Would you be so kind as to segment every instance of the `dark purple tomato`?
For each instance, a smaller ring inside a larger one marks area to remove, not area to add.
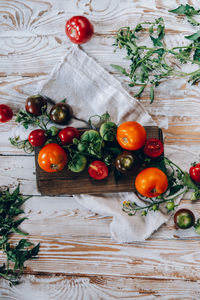
[[[72,109],[69,104],[63,103],[57,103],[51,108],[50,115],[50,119],[55,123],[63,125],[67,125],[72,117],[73,115]]]
[[[42,115],[43,112],[46,111],[47,107],[47,100],[43,97],[39,95],[35,95],[28,97],[26,100],[25,108],[27,112],[35,116],[39,116]]]

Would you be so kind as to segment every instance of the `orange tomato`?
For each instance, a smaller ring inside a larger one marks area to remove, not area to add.
[[[154,167],[150,167],[143,170],[138,174],[135,181],[135,185],[136,189],[139,193],[145,197],[150,197],[148,198],[156,197],[163,193],[167,190],[168,184],[167,176],[166,176],[164,172],[159,169]]]
[[[133,121],[128,121],[126,122],[125,122],[120,125],[119,126],[117,130],[117,140],[121,147],[127,150],[137,150],[144,146],[146,139],[146,131],[142,125],[137,122]]]
[[[57,144],[55,143],[49,143],[40,150],[38,157],[38,163],[39,165],[44,171],[49,172],[55,172],[60,171],[66,166],[67,162],[67,155],[63,148]]]

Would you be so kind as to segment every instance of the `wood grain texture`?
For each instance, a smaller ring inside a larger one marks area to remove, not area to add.
[[[199,268],[199,237],[191,230],[182,231],[174,229],[172,218],[146,242],[120,245],[110,240],[109,224],[113,218],[106,216],[102,216],[89,211],[74,201],[72,197],[41,197],[37,190],[35,176],[34,156],[25,155],[23,151],[12,147],[8,141],[8,136],[16,124],[12,122],[0,125],[0,184],[13,187],[19,182],[23,193],[36,195],[24,204],[25,211],[29,219],[24,222],[21,228],[31,233],[30,240],[42,242],[40,259],[28,263],[27,273],[41,273],[46,272],[46,276],[25,276],[22,285],[10,288],[2,279],[0,283],[0,299],[34,300],[59,299],[130,299],[134,298],[145,299],[199,299]],[[161,16],[165,18],[166,28],[165,42],[168,47],[185,44],[185,36],[197,31],[182,18],[169,13],[168,10],[178,7],[180,1],[148,0],[103,0],[99,1],[89,0],[9,0],[0,0],[0,103],[12,105],[15,113],[24,106],[25,99],[29,95],[37,93],[40,84],[44,82],[53,68],[67,52],[71,45],[66,37],[63,25],[68,18],[76,14],[83,14],[91,20],[95,27],[95,33],[93,39],[81,48],[116,77],[132,96],[137,90],[128,86],[128,80],[113,70],[109,64],[120,64],[128,68],[128,63],[123,59],[124,53],[120,51],[113,52],[113,38],[117,30],[122,26],[135,26],[139,21],[150,20]],[[155,102],[150,106],[148,91],[145,91],[141,101],[156,122],[164,127],[165,145],[176,146],[175,150],[184,149],[189,150],[186,159],[189,167],[193,153],[199,153],[200,126],[199,113],[199,86],[190,86],[185,79],[171,79],[163,82],[155,91]],[[187,194],[181,205],[194,211],[197,218],[200,214],[200,202],[190,203]],[[187,3],[199,9],[199,0],[191,0]],[[78,275],[76,276],[51,276],[57,273]],[[5,257],[1,255],[0,262],[4,261]]]
[[[193,282],[178,280],[173,281],[169,280],[152,280],[136,278],[123,278],[111,276],[86,276],[82,277],[68,276],[53,276],[50,278],[47,276],[39,276],[27,275],[22,277],[22,282],[19,286],[11,287],[4,281],[1,288],[0,300],[33,300],[37,299],[46,300],[78,300],[85,299],[92,300],[94,299],[99,300],[105,299],[109,300],[120,299],[131,299],[135,298],[143,300],[161,299],[166,300],[178,299],[195,300],[200,297],[199,286],[200,288],[200,282],[197,281]]]

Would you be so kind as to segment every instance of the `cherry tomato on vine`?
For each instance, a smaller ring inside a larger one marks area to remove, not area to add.
[[[146,131],[142,125],[137,122],[133,121],[127,121],[129,122],[125,122],[120,125],[119,126],[117,130],[117,140],[121,147],[127,150],[137,150],[144,146],[146,139]]]
[[[107,165],[104,162],[97,160],[95,161],[94,161],[89,165],[88,172],[91,177],[97,180],[101,180],[106,178],[108,175],[108,169]]]
[[[45,134],[45,131],[41,129],[38,129],[34,130],[29,134],[28,139],[31,145],[35,147],[38,147],[44,145],[45,141],[46,143],[47,138]]]
[[[154,157],[152,158],[158,157],[163,154],[164,150],[164,148],[163,144],[159,139],[155,138],[148,138],[146,141],[144,148],[144,150],[143,150],[146,155],[150,157]]]
[[[196,183],[200,183],[200,163],[196,164],[195,162],[190,168],[189,172],[190,176]]]
[[[42,115],[43,112],[46,111],[47,107],[47,100],[43,97],[39,95],[35,95],[28,97],[26,100],[25,107],[26,111],[35,116],[39,116]]]
[[[94,30],[93,26],[89,20],[86,17],[82,16],[73,16],[73,17],[69,19],[66,23],[66,27],[65,28],[66,34],[71,41],[72,42],[76,44],[82,44],[88,42],[91,38],[94,32]]]
[[[166,191],[168,186],[168,181],[167,177],[164,172],[159,169],[154,167],[150,167],[143,170],[136,176],[135,185],[137,191],[142,195],[149,198],[156,197],[160,195]]]
[[[58,135],[63,146],[64,145],[71,144],[74,138],[75,138],[79,139],[80,135],[80,133],[78,129],[70,126],[69,126],[65,128],[60,131]]]
[[[70,119],[71,119],[73,114],[72,109],[69,104],[64,103],[60,102],[62,103],[58,103],[53,106],[50,111],[50,119],[54,122],[58,124],[65,125],[67,125],[68,124]]]
[[[12,109],[8,106],[4,104],[1,104],[0,107],[0,122],[2,123],[7,122],[12,119],[13,115],[13,113]]]
[[[174,222],[176,226],[177,227],[183,229],[187,229],[193,226],[195,222],[195,217],[191,210],[186,209],[182,208],[184,209],[180,209],[177,211],[176,212],[174,216]]]
[[[49,172],[56,172],[60,171],[66,166],[68,158],[66,153],[62,147],[55,143],[49,143],[40,150],[38,157],[38,163],[39,165],[44,171]]]

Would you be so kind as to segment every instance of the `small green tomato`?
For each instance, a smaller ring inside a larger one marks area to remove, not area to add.
[[[73,160],[69,163],[68,167],[70,171],[71,170],[73,172],[78,173],[82,172],[85,168],[87,163],[87,160],[85,156],[84,155],[76,154],[75,154],[72,159]]]
[[[116,135],[117,125],[113,122],[107,122],[103,123],[100,127],[100,131],[99,131],[102,138],[106,141],[113,141],[115,139]]]
[[[168,203],[167,201],[166,207],[168,210],[169,211],[175,210],[174,209],[175,205],[173,201],[169,201]]]

